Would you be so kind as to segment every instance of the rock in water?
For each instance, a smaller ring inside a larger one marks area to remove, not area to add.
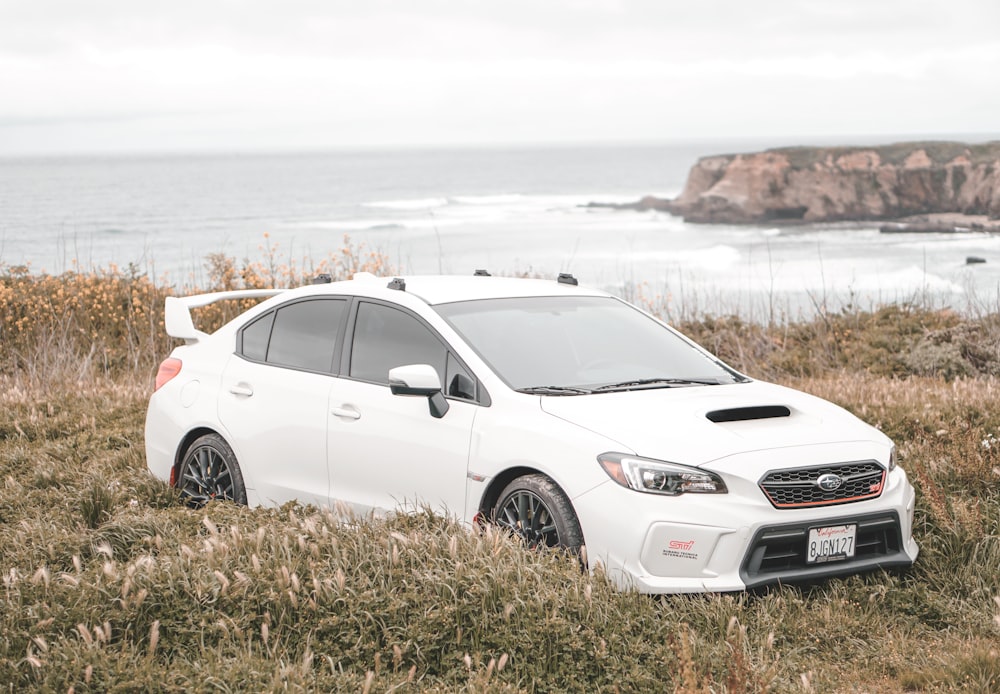
[[[918,142],[874,147],[782,148],[756,153],[704,157],[693,166],[681,196],[664,204],[666,211],[683,216],[686,221],[712,223],[770,223],[778,221],[817,222],[895,219],[920,214],[957,213],[1000,218],[1000,142],[969,144],[950,142]]]

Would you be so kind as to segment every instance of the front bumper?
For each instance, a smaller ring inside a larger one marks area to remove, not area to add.
[[[748,589],[778,582],[784,583],[801,582],[883,568],[911,566],[914,560],[905,552],[898,513],[892,512],[861,516],[848,515],[834,519],[824,519],[823,524],[833,526],[852,524],[857,526],[856,552],[854,558],[825,564],[808,564],[806,560],[806,546],[810,528],[816,527],[815,521],[762,527],[755,533],[740,569],[740,576]]]
[[[919,552],[911,533],[915,496],[903,470],[898,469],[889,475],[881,497],[871,500],[809,509],[775,509],[761,494],[687,495],[676,497],[660,497],[625,489],[610,481],[573,499],[585,537],[591,569],[599,565],[618,587],[650,593],[712,592],[738,591],[771,584],[803,582],[885,568],[910,566]],[[805,552],[809,528],[857,524],[857,548],[854,558],[823,564],[806,564]]]

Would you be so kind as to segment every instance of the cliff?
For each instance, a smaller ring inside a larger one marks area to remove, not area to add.
[[[882,220],[943,213],[985,216],[1000,220],[1000,142],[973,145],[951,142],[919,142],[875,147],[783,148],[754,153],[703,157],[693,166],[681,195],[670,201],[645,199],[636,206],[642,209],[661,209],[684,217],[686,221],[710,223],[768,223],[777,221],[818,222],[850,220]]]

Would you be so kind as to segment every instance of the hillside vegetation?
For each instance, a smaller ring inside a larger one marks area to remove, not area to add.
[[[52,277],[0,267],[0,686],[9,691],[498,691],[804,692],[997,691],[1000,686],[1000,327],[996,314],[972,317],[907,305],[821,315],[804,321],[759,326],[733,317],[703,317],[678,326],[735,366],[756,377],[781,382],[835,401],[875,424],[896,440],[902,463],[918,490],[916,530],[922,552],[913,570],[899,574],[876,573],[804,587],[783,587],[756,594],[651,597],[613,591],[600,575],[581,574],[574,562],[556,555],[528,553],[500,533],[477,533],[426,512],[364,523],[310,507],[253,510],[220,503],[195,512],[182,506],[173,490],[147,476],[141,430],[153,372],[172,346],[162,331],[162,300],[169,290],[136,273],[110,269]],[[304,273],[286,264],[243,264],[215,255],[209,289],[301,283]],[[345,246],[345,257],[325,268],[338,276],[363,267],[385,272],[383,259]],[[240,307],[223,305],[200,314],[201,325],[219,324]]]

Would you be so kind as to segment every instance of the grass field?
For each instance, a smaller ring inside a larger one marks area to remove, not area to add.
[[[651,597],[613,591],[599,575],[581,574],[571,560],[523,551],[501,534],[476,533],[426,513],[359,523],[315,508],[248,509],[220,503],[196,512],[183,507],[172,490],[146,475],[141,430],[153,372],[171,346],[162,332],[162,300],[167,290],[136,274],[112,269],[47,278],[0,267],[0,686],[10,691],[499,691],[803,692],[1000,691],[1000,321],[995,313],[972,318],[910,306],[822,315],[807,321],[757,326],[732,317],[701,317],[679,327],[744,371],[831,399],[880,427],[898,443],[900,461],[918,490],[916,533],[922,552],[913,570],[900,574],[876,573],[804,587],[782,587],[759,594]],[[301,273],[258,264],[256,273],[216,256],[211,289],[272,283],[280,271],[291,284],[302,280]],[[374,261],[355,251],[338,275]],[[226,307],[198,318],[216,324],[239,307]]]

